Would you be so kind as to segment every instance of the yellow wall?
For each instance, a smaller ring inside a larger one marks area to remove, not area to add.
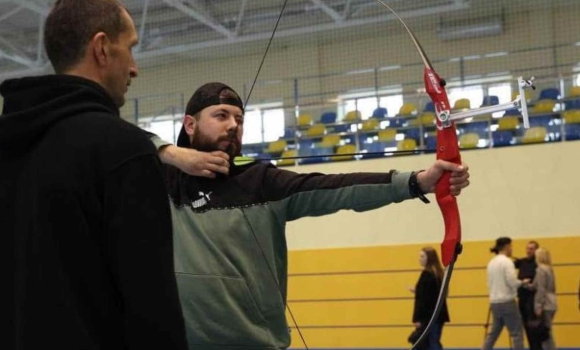
[[[404,348],[408,346],[406,340],[412,329],[411,323],[413,296],[406,288],[415,284],[419,276],[418,253],[425,244],[404,245],[355,248],[306,250],[290,252],[289,304],[310,348]],[[464,252],[459,257],[451,283],[448,304],[451,321],[444,329],[442,340],[444,347],[461,348],[481,348],[488,308],[485,266],[492,256],[489,252],[493,239],[484,241],[464,243]],[[541,245],[552,252],[555,266],[559,309],[556,315],[554,333],[558,348],[580,348],[580,313],[577,294],[580,275],[580,237],[545,238],[537,238]],[[514,240],[514,256],[523,256],[527,239]],[[304,348],[294,328],[292,348]],[[505,330],[495,347],[509,347]],[[438,247],[438,242],[427,245]]]

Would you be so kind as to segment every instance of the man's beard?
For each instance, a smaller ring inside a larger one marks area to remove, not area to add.
[[[206,135],[196,126],[196,128],[191,144],[191,148],[200,151],[205,152],[222,151],[228,154],[230,158],[230,164],[235,160],[233,159],[241,154],[241,142],[237,138],[237,132],[231,132],[226,136],[220,136],[214,143],[210,137]],[[226,150],[220,149],[219,144],[220,143],[228,140],[229,144]]]

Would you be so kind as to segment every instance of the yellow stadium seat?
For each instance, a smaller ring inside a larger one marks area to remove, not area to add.
[[[356,146],[351,144],[347,145],[339,146],[335,154],[341,155],[342,154],[351,154],[356,153]],[[350,155],[347,156],[335,156],[331,157],[332,162],[333,161],[341,161],[350,160],[354,159],[354,156]]]
[[[417,112],[417,108],[414,104],[410,103],[404,103],[401,107],[399,111],[399,115],[403,115],[403,116],[415,114]]]
[[[498,122],[498,130],[516,130],[519,124],[519,118],[514,116],[510,116],[506,117],[502,117]]]
[[[410,126],[417,126],[421,125],[426,126],[430,126],[435,124],[435,114],[431,112],[425,112],[418,117],[418,118],[410,120],[409,123]]]
[[[397,150],[400,151],[409,151],[416,150],[417,146],[417,144],[415,140],[413,139],[405,139],[403,140],[398,142],[397,145]]]
[[[379,128],[380,122],[379,120],[375,118],[372,118],[367,120],[362,123],[362,131],[371,131],[375,130]]]
[[[479,142],[479,135],[476,133],[468,133],[460,136],[459,143],[461,148],[466,149],[477,148],[477,146]]]
[[[324,124],[315,124],[305,131],[305,135],[308,136],[312,137],[315,136],[320,136],[325,134],[326,129]]]
[[[547,136],[547,131],[545,127],[533,127],[531,128],[526,130],[522,141],[526,144],[534,143],[538,143],[545,142],[546,134]]]
[[[532,109],[533,113],[552,113],[554,109],[555,105],[555,101],[553,100],[544,99],[537,102]]]
[[[352,122],[361,120],[361,115],[360,111],[358,111],[354,110],[356,111],[351,111],[346,114],[344,118],[344,121],[347,122]]]
[[[288,166],[295,165],[295,159],[280,159],[282,160],[278,160],[276,165],[279,166]],[[295,157],[298,155],[297,154],[296,150],[287,150],[289,151],[284,151],[281,156],[282,158],[291,157]]]
[[[455,110],[459,110],[470,109],[470,100],[468,99],[462,98],[464,99],[458,99],[454,104],[453,109]]]
[[[264,151],[267,153],[280,153],[284,151],[286,149],[287,145],[287,141],[285,140],[280,140],[269,143],[268,148]]]
[[[298,126],[307,126],[312,124],[312,116],[308,114],[304,114],[299,116],[297,122]]]
[[[325,135],[320,143],[319,147],[333,147],[339,144],[341,139],[339,134],[330,134],[329,135]]]
[[[531,100],[532,96],[531,95],[531,91],[529,90],[524,90],[524,94],[526,98],[526,102],[527,101]],[[512,100],[514,100],[518,97],[519,93],[519,90],[514,90],[512,93]]]
[[[394,129],[384,129],[386,130],[381,130],[378,135],[378,138],[380,142],[386,142],[395,140],[397,133],[398,132]]]
[[[426,126],[435,124],[436,118],[434,113],[430,112],[425,112],[427,113],[423,113],[420,118],[421,119],[421,123]]]
[[[573,124],[580,123],[580,110],[568,110],[570,111],[565,111],[563,114],[563,118],[566,124]]]
[[[580,86],[575,86],[571,88],[569,93],[569,97],[580,97]]]

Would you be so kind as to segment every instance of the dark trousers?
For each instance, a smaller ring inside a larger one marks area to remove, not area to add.
[[[434,323],[430,332],[428,336],[428,342],[427,349],[430,350],[444,350],[440,341],[442,335],[443,323]]]
[[[528,296],[520,296],[518,303],[519,308],[523,323],[530,350],[543,350],[542,341],[538,340],[533,328],[529,327],[529,322],[538,319],[534,312],[534,295],[532,294]]]

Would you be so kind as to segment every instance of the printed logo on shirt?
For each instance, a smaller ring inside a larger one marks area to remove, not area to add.
[[[206,194],[203,192],[201,191],[197,194],[201,197],[191,203],[193,208],[197,209],[207,205],[210,201],[210,194],[211,196],[212,192],[210,192]]]

